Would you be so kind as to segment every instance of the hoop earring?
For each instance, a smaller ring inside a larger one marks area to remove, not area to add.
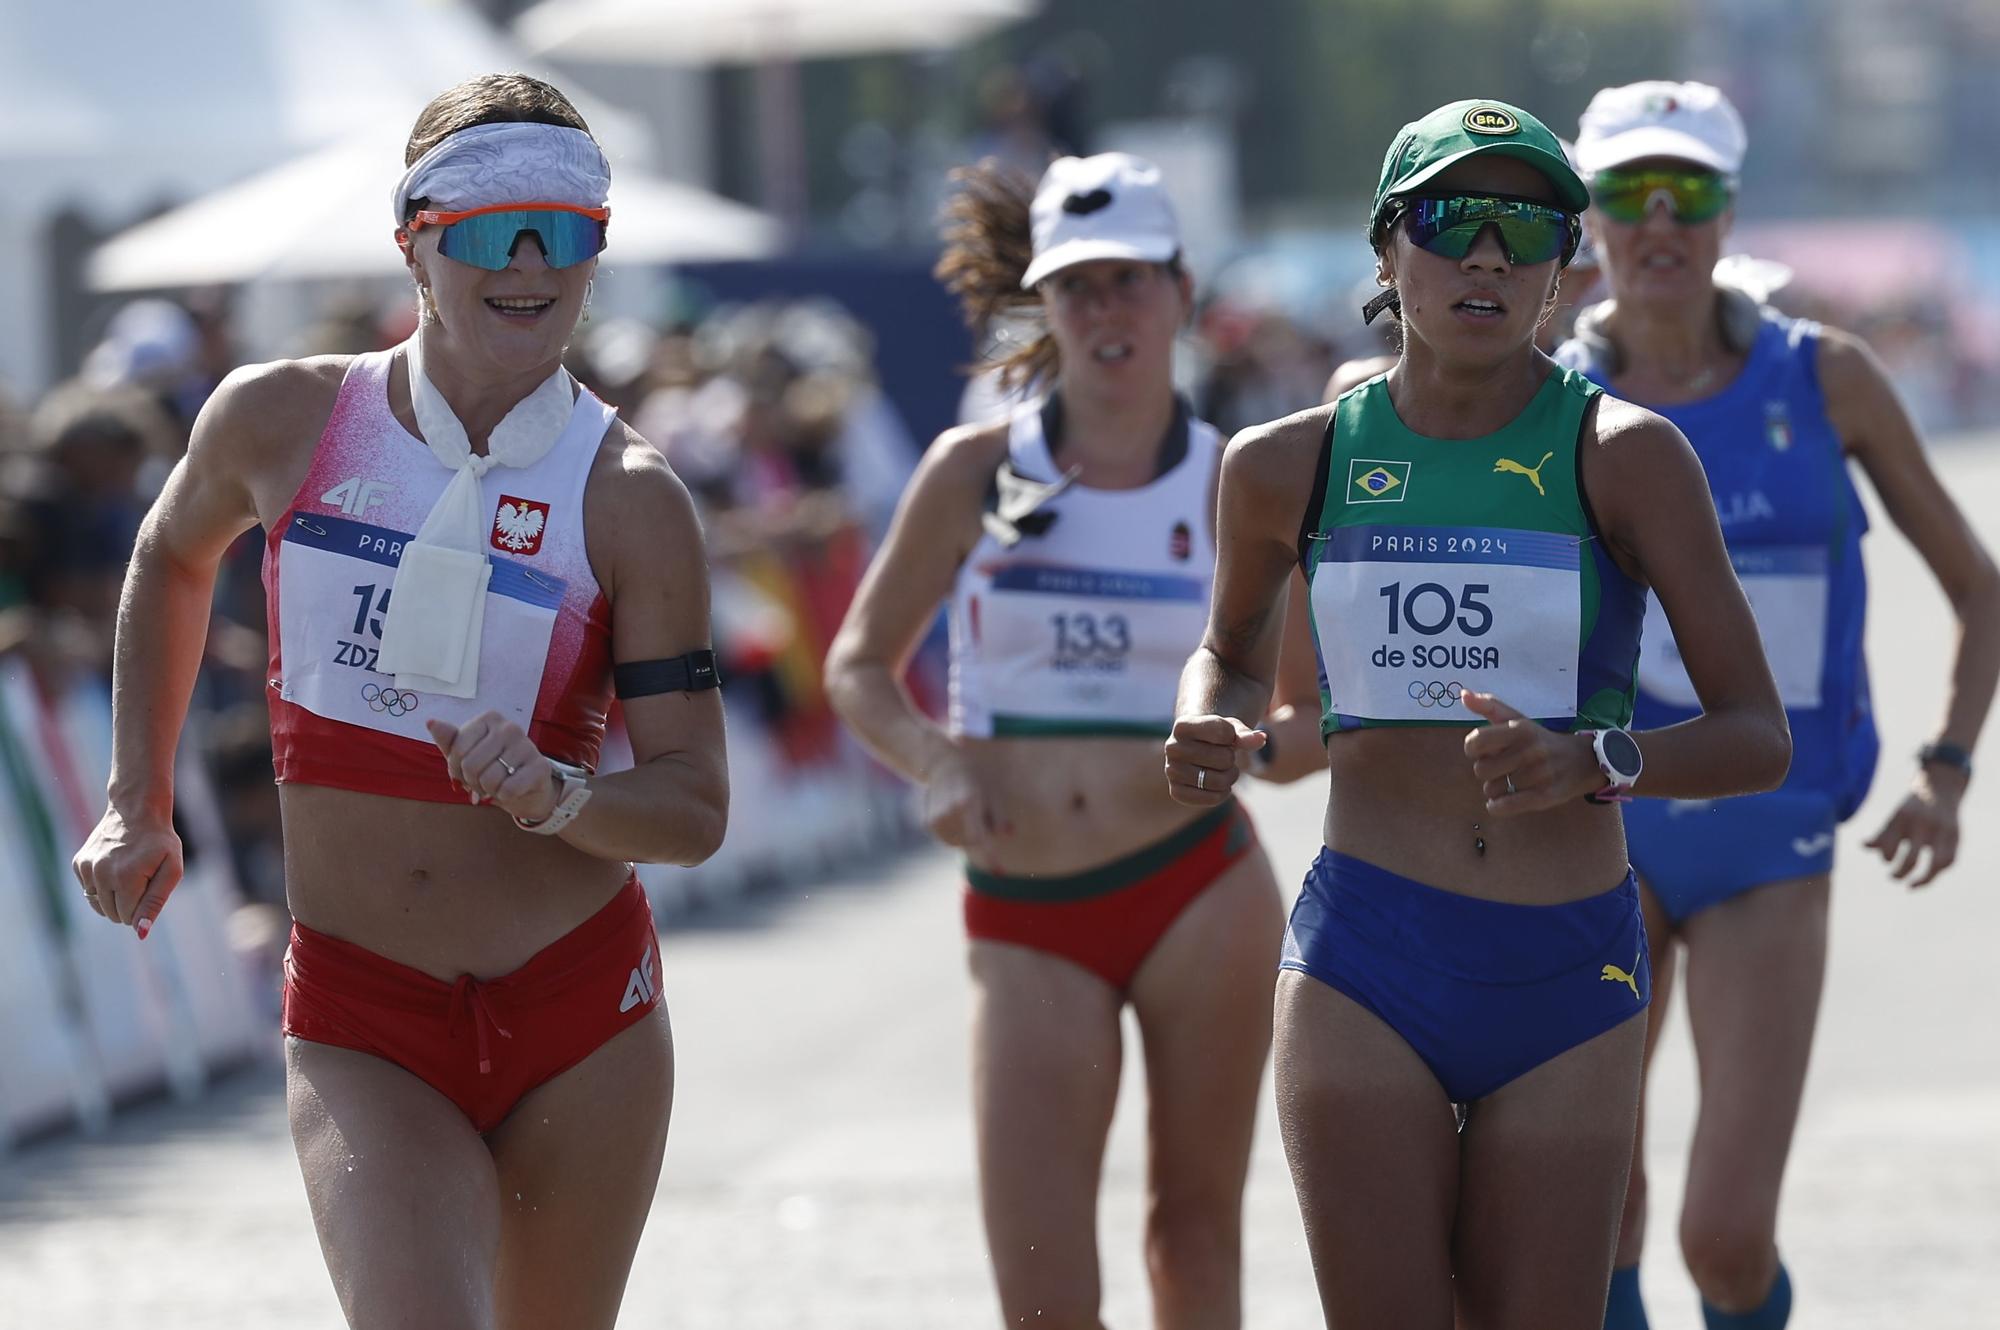
[[[1561,274],[1559,272],[1556,282],[1552,285],[1548,296],[1542,307],[1541,313],[1536,325],[1539,328],[1549,323],[1561,307],[1559,303],[1560,295]]]

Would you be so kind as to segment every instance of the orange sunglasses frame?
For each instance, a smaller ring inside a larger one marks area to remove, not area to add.
[[[462,211],[419,210],[413,217],[407,229],[414,231],[427,225],[446,226],[476,216],[509,211],[560,211],[576,213],[607,224],[610,216],[609,207],[589,207],[553,202],[521,202],[493,205]]]

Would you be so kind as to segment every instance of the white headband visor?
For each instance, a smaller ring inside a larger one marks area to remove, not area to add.
[[[608,201],[609,166],[592,136],[575,128],[538,123],[508,122],[476,125],[447,136],[412,164],[395,187],[393,202],[396,226],[405,226],[411,199],[423,198],[437,211],[462,211],[504,204],[538,202],[602,208]]]

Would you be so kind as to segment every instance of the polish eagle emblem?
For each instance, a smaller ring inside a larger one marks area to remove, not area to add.
[[[547,522],[550,505],[503,494],[496,511],[491,534],[491,543],[494,548],[518,555],[532,555],[539,550]]]

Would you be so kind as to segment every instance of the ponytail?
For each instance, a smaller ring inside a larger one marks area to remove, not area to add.
[[[1055,341],[1040,320],[1040,302],[1035,293],[1019,286],[1034,254],[1029,211],[1036,184],[1019,172],[989,157],[975,166],[956,169],[948,177],[955,191],[944,207],[943,250],[933,273],[959,302],[967,325],[975,334],[1001,343],[979,368],[998,367],[1001,390],[1053,376],[1059,362]],[[1010,325],[1025,317],[1035,320],[1036,334],[1026,344],[1012,343]]]

